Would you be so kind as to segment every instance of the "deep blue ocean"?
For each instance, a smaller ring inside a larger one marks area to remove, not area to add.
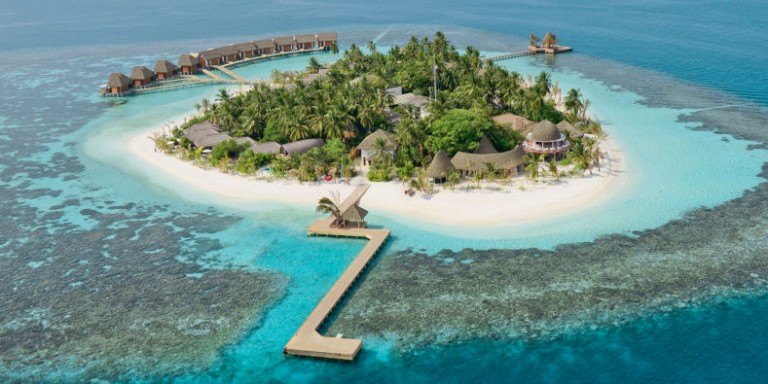
[[[760,183],[768,134],[768,34],[764,21],[768,4],[758,1],[483,1],[256,1],[181,2],[23,1],[0,0],[0,247],[0,382],[80,382],[94,378],[83,373],[111,365],[104,379],[122,382],[378,382],[713,383],[756,383],[768,381],[768,301],[764,294],[737,294],[670,311],[652,313],[613,327],[574,328],[551,340],[470,340],[400,352],[382,340],[372,340],[353,365],[282,357],[279,349],[363,244],[353,241],[306,238],[304,230],[314,216],[311,208],[266,204],[241,210],[216,198],[174,187],[156,175],[140,175],[118,151],[93,149],[106,136],[127,134],[192,112],[194,103],[217,92],[214,86],[128,98],[126,103],[98,98],[97,90],[114,70],[129,73],[134,64],[151,66],[159,57],[175,61],[179,54],[248,39],[330,30],[337,31],[341,48],[375,39],[380,46],[404,44],[411,35],[431,36],[439,29],[458,47],[472,45],[487,53],[524,49],[529,33],[552,31],[576,52],[552,59],[526,58],[503,64],[522,71],[549,70],[566,85],[580,87],[606,122],[622,145],[639,148],[627,155],[645,177],[634,198],[573,221],[560,232],[541,229],[537,236],[503,237],[439,228],[424,230],[384,214],[372,216],[396,235],[381,257],[409,248],[421,248],[429,254],[445,249],[552,248],[567,242],[591,242],[598,236],[652,229],[699,207],[712,207],[737,198]],[[273,272],[278,300],[231,343],[205,358],[206,366],[166,370],[186,341],[167,347],[167,359],[116,361],[106,351],[124,352],[110,336],[118,318],[129,319],[140,311],[168,307],[168,317],[217,297],[215,292],[249,280],[241,271]],[[100,341],[71,348],[93,358],[90,365],[64,363],[69,357],[37,348],[39,340],[64,339],[56,345],[76,344],[65,331],[70,318],[87,324]],[[297,58],[241,70],[254,77],[267,77],[273,68],[303,69],[304,59]],[[653,142],[663,134],[695,143],[679,151]],[[659,187],[675,176],[659,165],[675,162],[686,169],[675,186]],[[179,282],[180,276],[199,278],[207,286]],[[723,219],[723,227],[759,225]]]

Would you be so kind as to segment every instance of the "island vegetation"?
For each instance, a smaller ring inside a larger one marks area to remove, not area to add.
[[[558,123],[565,120],[587,135],[573,137],[570,132],[563,132],[571,144],[567,156],[557,159],[550,156],[529,154],[525,157],[527,175],[534,180],[545,174],[556,178],[586,174],[601,162],[600,140],[604,137],[599,123],[591,119],[588,113],[590,102],[575,88],[564,94],[546,70],[531,78],[482,59],[478,50],[468,46],[462,54],[438,31],[433,39],[412,37],[403,47],[395,46],[381,53],[372,41],[367,44],[367,53],[353,43],[339,60],[325,68],[314,56],[310,58],[305,73],[274,72],[270,84],[263,83],[246,92],[234,95],[222,88],[213,102],[205,99],[196,105],[198,114],[176,127],[166,136],[156,136],[155,141],[158,148],[165,151],[177,151],[182,158],[204,162],[228,172],[252,174],[267,166],[272,175],[310,181],[333,177],[353,177],[360,166],[358,145],[375,130],[384,130],[397,140],[396,149],[383,139],[377,139],[373,156],[365,163],[369,181],[386,181],[397,178],[421,190],[431,189],[424,172],[439,150],[451,157],[458,152],[473,152],[485,136],[498,151],[512,150],[524,140],[523,132],[494,123],[493,116],[511,113],[535,123],[544,120]],[[202,147],[196,148],[183,132],[186,128],[204,121],[214,124],[233,139],[221,142],[205,153]],[[285,155],[253,152],[249,143],[275,142],[282,144],[310,138],[323,139],[325,144],[301,154]],[[389,91],[393,86],[430,100],[422,106],[397,104]],[[487,168],[471,174],[478,184],[483,179],[498,180],[511,178],[488,164]],[[454,170],[447,178],[447,185],[453,187],[463,176]],[[246,137],[252,139],[242,144],[233,140]]]

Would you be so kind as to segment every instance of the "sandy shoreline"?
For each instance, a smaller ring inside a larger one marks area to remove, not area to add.
[[[360,204],[372,212],[382,214],[389,213],[444,225],[477,227],[495,225],[510,225],[547,220],[589,209],[612,197],[631,178],[625,172],[623,153],[613,140],[607,139],[602,147],[608,154],[602,165],[602,171],[594,170],[594,175],[582,178],[564,179],[554,185],[544,176],[537,184],[524,177],[513,177],[511,186],[481,182],[481,189],[462,190],[462,186],[475,183],[471,181],[464,182],[452,191],[439,187],[437,193],[427,196],[421,194],[411,197],[405,195],[401,182],[373,183]],[[214,169],[202,169],[188,162],[155,151],[154,144],[149,138],[153,133],[162,131],[162,126],[157,126],[130,137],[123,137],[122,147],[140,163],[138,169],[150,169],[163,174],[175,189],[191,187],[196,190],[230,202],[257,201],[271,201],[301,205],[314,206],[318,199],[332,191],[339,191],[343,199],[357,184],[368,181],[361,177],[355,177],[349,184],[319,183],[312,184],[276,179],[271,181],[249,176],[226,174]]]

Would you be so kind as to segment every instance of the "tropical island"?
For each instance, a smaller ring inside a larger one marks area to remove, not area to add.
[[[221,88],[214,102],[204,99],[196,106],[198,113],[167,132],[154,136],[156,149],[224,172],[314,182],[346,180],[360,175],[376,183],[399,179],[407,194],[437,192],[437,184],[449,188],[478,189],[483,181],[488,185],[512,185],[514,177],[525,174],[533,183],[546,176],[551,181],[587,175],[600,168],[605,155],[600,145],[605,138],[600,124],[588,115],[589,101],[575,88],[564,94],[546,71],[532,78],[508,71],[480,57],[480,52],[470,46],[461,54],[439,31],[432,40],[412,37],[404,47],[393,46],[384,54],[370,41],[366,53],[353,43],[337,62],[325,67],[312,56],[304,73],[273,72],[271,84],[255,84],[252,90],[233,95]],[[556,41],[548,32],[546,42],[551,48]]]

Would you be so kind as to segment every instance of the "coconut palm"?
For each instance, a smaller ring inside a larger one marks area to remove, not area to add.
[[[541,39],[533,33],[531,33],[530,36],[529,45],[532,46],[536,47],[540,46],[538,44]]]
[[[323,66],[317,59],[316,57],[310,57],[310,58],[308,62],[307,71],[311,73],[317,73]]]
[[[340,205],[340,199],[338,191],[331,191],[329,196],[320,198],[317,204],[316,208],[316,212],[326,214],[330,214],[333,219],[332,225],[336,225],[343,226],[343,221],[339,207]]]
[[[540,175],[540,164],[544,159],[544,155],[528,154],[530,155],[526,155],[524,160],[526,165],[525,169],[528,173],[528,177],[534,181],[537,181]]]
[[[556,162],[555,161],[554,156],[547,165],[549,173],[556,180],[554,181],[559,181],[560,177],[558,167]]]

